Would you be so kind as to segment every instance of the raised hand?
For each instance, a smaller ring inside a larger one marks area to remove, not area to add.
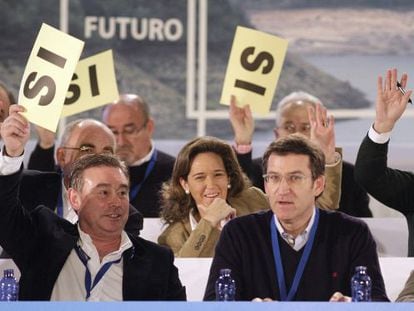
[[[42,127],[35,125],[35,129],[38,135],[39,139],[39,144],[42,149],[48,149],[54,146],[55,137],[55,133]]]
[[[9,111],[9,115],[4,121],[1,126],[1,136],[3,140],[5,148],[5,151],[8,156],[15,157],[19,156],[23,154],[24,148],[30,136],[30,127],[29,123],[25,117],[19,113],[25,111],[25,107],[18,105],[11,105]]]
[[[374,129],[379,133],[388,132],[392,130],[395,124],[402,115],[405,110],[412,91],[407,91],[405,95],[397,88],[397,69],[387,70],[387,72],[384,83],[381,76],[378,77],[377,84],[376,114],[374,125]],[[406,87],[408,78],[407,74],[402,74],[400,83],[403,89]]]
[[[234,132],[235,140],[236,144],[241,145],[246,145],[251,144],[255,125],[254,124],[254,120],[249,105],[245,105],[245,106],[241,108],[236,105],[236,98],[232,95],[231,97],[230,108],[229,112],[230,120]]]
[[[327,109],[323,107],[318,103],[314,109],[310,104],[307,108],[309,120],[311,126],[310,139],[319,145],[325,155],[326,163],[331,163],[335,162],[335,141],[334,120],[334,116],[327,116]]]
[[[220,198],[216,198],[209,206],[206,206],[201,204],[197,205],[201,218],[202,218],[210,222],[212,226],[222,230],[221,221],[228,221],[236,216],[236,210],[229,205],[225,200]]]

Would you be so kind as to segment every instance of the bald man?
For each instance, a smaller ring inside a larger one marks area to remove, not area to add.
[[[151,116],[149,107],[145,101],[138,95],[134,94],[123,94],[114,102],[106,106],[103,112],[103,121],[109,128],[115,136],[116,142],[116,147],[115,151],[121,160],[125,161],[129,168],[130,178],[130,203],[145,217],[159,217],[160,207],[160,198],[159,194],[163,182],[169,180],[175,160],[173,156],[167,154],[155,148],[152,138],[155,128],[155,121]],[[31,156],[28,167],[31,169],[46,171],[54,170],[54,161],[53,156],[54,142],[47,133],[38,131],[39,137],[39,142]]]

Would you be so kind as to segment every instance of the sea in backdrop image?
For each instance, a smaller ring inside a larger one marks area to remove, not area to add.
[[[414,88],[414,63],[411,56],[386,55],[382,56],[347,55],[335,56],[306,56],[305,59],[313,65],[343,81],[347,81],[354,87],[362,91],[372,103],[373,111],[376,95],[377,77],[384,74],[388,68],[397,68],[399,73],[406,72],[409,76],[407,89]],[[391,167],[405,170],[414,171],[414,117],[403,117],[397,124],[392,134],[389,152],[389,163]],[[336,119],[335,124],[337,146],[343,147],[343,156],[346,161],[354,163],[361,142],[375,118],[371,118],[351,119],[346,120]],[[267,131],[256,132],[253,139],[254,143],[253,156],[257,157],[262,155],[266,147],[274,138],[272,128]],[[158,148],[176,156],[187,140],[178,140],[158,139],[154,141]],[[380,217],[402,217],[400,213],[385,207],[372,199],[372,208],[375,216]],[[36,141],[32,140],[29,145],[28,151],[34,147]],[[231,137],[227,137],[228,142],[232,144]],[[407,107],[412,110],[414,105]]]
[[[343,81],[347,81],[354,87],[362,91],[366,96],[368,100],[372,102],[372,109],[375,110],[375,105],[377,82],[377,77],[380,75],[384,76],[387,69],[393,68],[397,68],[400,75],[404,72],[409,75],[407,89],[414,89],[414,63],[411,56],[388,55],[352,55],[330,56],[322,55],[324,56],[306,56],[304,59],[313,65]],[[388,163],[390,167],[411,171],[414,171],[414,117],[403,117],[394,128],[391,138],[389,150]],[[370,118],[363,118],[342,120],[337,118],[335,122],[336,145],[343,148],[343,157],[347,161],[354,164],[360,144],[374,120],[374,117]],[[371,197],[370,207],[375,217],[403,217],[402,214],[386,207]],[[254,154],[257,156],[261,155],[269,142],[274,138],[272,131],[256,133],[254,138],[255,144]],[[408,109],[414,109],[414,106],[409,105]]]

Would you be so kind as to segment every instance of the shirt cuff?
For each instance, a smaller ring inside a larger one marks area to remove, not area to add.
[[[381,133],[376,132],[372,125],[369,130],[368,135],[369,138],[375,143],[379,144],[383,144],[389,141],[391,135],[391,131],[387,132]]]
[[[337,151],[335,151],[335,153],[334,162],[332,163],[328,163],[330,164],[326,163],[325,166],[326,167],[334,167],[340,163],[341,163],[342,157],[342,155]]]
[[[246,154],[252,151],[252,145],[250,144],[243,145],[239,145],[235,143],[233,146],[233,147],[237,154]]]
[[[15,157],[10,157],[4,154],[3,149],[0,155],[0,175],[10,175],[15,173],[18,172],[23,162],[24,158],[24,152],[21,156]]]

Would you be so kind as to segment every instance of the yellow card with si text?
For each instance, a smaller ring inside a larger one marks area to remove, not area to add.
[[[18,102],[28,110],[22,114],[30,121],[55,133],[60,117],[68,87],[82,51],[84,42],[46,24],[42,24],[29,58],[23,75],[19,93]]]
[[[260,114],[266,114],[269,112],[276,87],[281,72],[287,49],[288,41],[279,37],[262,32],[256,30],[238,26],[234,38],[226,73],[220,101],[224,105],[229,105],[231,95],[236,95],[238,106],[250,105],[252,112]]]
[[[116,80],[112,50],[108,50],[103,52],[102,52],[81,60],[77,66],[70,85],[62,113],[62,117],[73,115],[85,111],[96,108],[114,101],[119,97],[118,89]]]

